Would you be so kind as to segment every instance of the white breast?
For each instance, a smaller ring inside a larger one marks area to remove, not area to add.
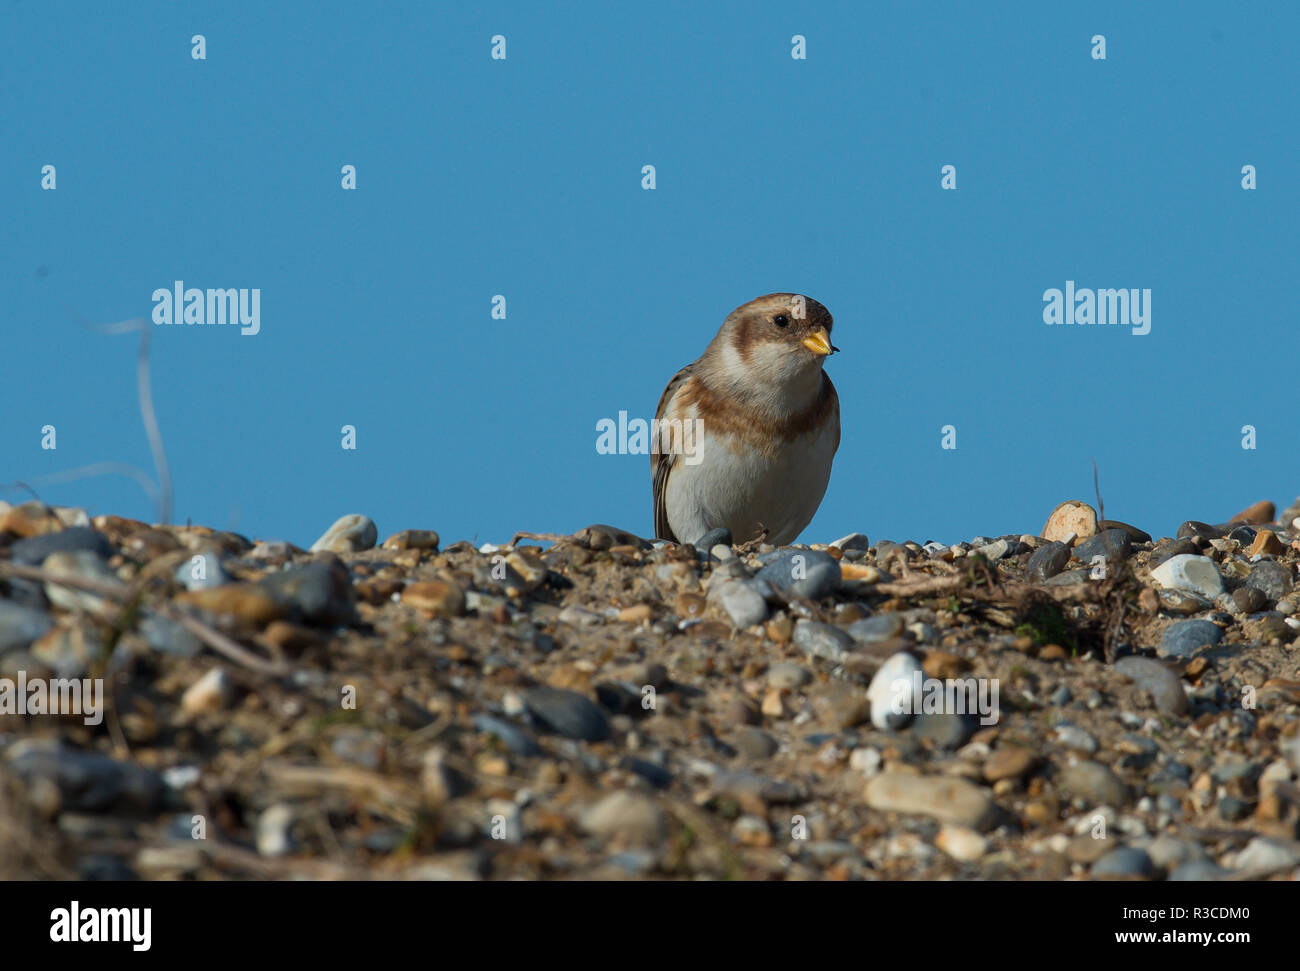
[[[796,438],[771,457],[747,446],[738,451],[708,434],[707,425],[698,464],[690,465],[680,456],[665,487],[668,520],[679,542],[694,542],[711,529],[726,526],[737,544],[756,538],[764,526],[767,530],[767,542],[780,546],[794,541],[814,515],[827,488],[838,435],[838,414],[819,431]]]

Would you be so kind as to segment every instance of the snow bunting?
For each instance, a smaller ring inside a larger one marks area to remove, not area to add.
[[[651,450],[655,537],[693,544],[714,528],[726,527],[737,544],[761,538],[777,546],[791,543],[812,519],[826,490],[840,434],[838,395],[822,364],[837,349],[829,342],[833,316],[817,301],[798,294],[780,293],[759,297],[733,311],[698,360],[680,369],[667,386],[658,403],[656,439]],[[700,428],[703,439],[691,444],[690,429]]]

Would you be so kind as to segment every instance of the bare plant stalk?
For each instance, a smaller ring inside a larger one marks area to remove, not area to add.
[[[173,510],[173,488],[160,431],[152,399],[149,369],[149,324],[145,318],[136,318],[112,324],[91,327],[104,333],[119,334],[137,330],[141,333],[137,359],[137,388],[141,414],[153,456],[160,486],[159,517],[162,524],[170,523]]]
[[[111,462],[102,462],[32,478],[33,483],[42,486],[77,480],[81,478],[115,474],[128,477],[136,481],[157,509],[161,511],[162,497],[157,485],[139,468],[125,463]],[[13,486],[27,488],[32,495],[39,500],[39,495],[22,483],[14,483]]]
[[[1104,508],[1104,504],[1100,495],[1099,486],[1099,481],[1097,465],[1094,458],[1092,461],[1094,476],[1094,489],[1098,504],[1098,517],[1099,521],[1105,521]]]

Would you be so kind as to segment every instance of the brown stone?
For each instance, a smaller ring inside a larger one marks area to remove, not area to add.
[[[991,828],[998,818],[998,808],[988,791],[971,782],[953,777],[912,775],[886,771],[874,777],[865,785],[864,798],[871,808],[881,811],[927,815],[942,822],[967,827],[983,833]]]
[[[263,636],[269,643],[291,654],[295,654],[321,643],[321,638],[314,630],[283,620],[275,620],[266,627]]]
[[[417,549],[406,549],[397,552],[392,559],[392,564],[410,571],[419,565],[421,560],[421,551]]]
[[[761,708],[762,714],[768,717],[775,718],[781,718],[785,716],[785,708],[781,691],[774,688],[768,691],[763,700]]]
[[[92,518],[92,525],[99,531],[104,533],[111,539],[119,543],[124,538],[136,532],[152,528],[144,522],[114,515],[100,515]]]
[[[678,616],[684,619],[694,619],[702,616],[706,606],[705,598],[695,593],[683,593],[678,595],[674,602],[674,609]]]
[[[176,602],[192,605],[213,614],[232,617],[245,624],[260,627],[283,616],[286,609],[258,586],[251,583],[232,583],[213,588],[184,592],[176,596]]]
[[[390,600],[393,594],[402,592],[403,586],[402,581],[394,578],[376,578],[354,584],[354,588],[359,599],[367,603],[378,606]]]
[[[464,614],[465,598],[459,587],[449,581],[431,580],[412,583],[402,592],[402,602],[432,617],[455,617]]]
[[[639,604],[621,609],[616,619],[621,622],[635,624],[650,620],[652,616],[652,612],[651,607],[647,604]]]
[[[406,550],[411,549],[437,551],[440,540],[438,533],[430,530],[421,530],[415,529],[401,531],[392,535],[385,540],[382,545],[384,549],[395,550]]]
[[[1042,538],[1048,541],[1065,542],[1073,533],[1076,542],[1096,535],[1098,527],[1097,515],[1090,505],[1076,500],[1071,500],[1059,504],[1050,515],[1043,529]]]
[[[1263,554],[1278,556],[1284,553],[1287,548],[1272,530],[1263,529],[1258,532],[1254,541],[1249,548],[1248,555],[1253,556]]]
[[[1116,847],[1115,841],[1107,839],[1095,839],[1090,836],[1080,836],[1072,839],[1066,850],[1066,856],[1070,861],[1075,863],[1092,864]]]
[[[726,718],[729,723],[735,725],[758,725],[762,720],[757,706],[749,699],[739,696],[734,696],[728,703],[726,709]]]
[[[783,644],[789,642],[792,636],[793,626],[793,620],[786,614],[782,613],[768,621],[765,626],[766,635],[776,643]]]
[[[967,660],[955,654],[942,651],[931,650],[926,653],[922,666],[925,674],[931,678],[942,679],[955,679],[961,676],[970,666]]]
[[[40,503],[32,501],[7,509],[0,516],[0,532],[8,532],[22,538],[27,538],[38,535],[61,531],[65,526],[54,512]]]
[[[1273,522],[1276,514],[1276,508],[1273,502],[1265,500],[1261,500],[1242,510],[1230,518],[1229,523],[1268,523]]]
[[[1004,745],[992,751],[985,763],[983,770],[984,778],[991,783],[1003,779],[1018,779],[1028,773],[1038,763],[1038,758],[1033,751],[1018,746]]]
[[[1300,704],[1300,681],[1280,678],[1270,678],[1259,688],[1258,695],[1261,702],[1267,700],[1271,702],[1277,700],[1293,704]]]
[[[1023,819],[1032,826],[1042,826],[1057,821],[1060,809],[1047,800],[1033,800],[1025,804],[1023,812]]]

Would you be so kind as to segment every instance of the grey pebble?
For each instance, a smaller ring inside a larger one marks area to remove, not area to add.
[[[1175,622],[1164,630],[1158,651],[1162,656],[1181,658],[1190,657],[1199,647],[1217,645],[1224,633],[1217,625],[1206,620],[1193,619]]]
[[[804,666],[789,662],[777,662],[769,667],[767,674],[767,681],[769,686],[779,689],[793,690],[808,684],[812,679],[812,674]]]
[[[0,600],[0,654],[17,649],[24,649],[50,629],[53,624],[52,618],[44,610]]]
[[[501,741],[511,753],[526,756],[537,755],[540,750],[537,744],[526,731],[505,720],[483,713],[478,713],[472,717],[471,722],[476,729]]]
[[[1123,782],[1106,766],[1090,761],[1082,761],[1062,768],[1059,779],[1059,786],[1071,796],[1091,806],[1105,805],[1117,808],[1124,806],[1129,800],[1129,792]]]
[[[797,597],[814,600],[832,593],[841,583],[841,569],[838,561],[825,552],[807,550],[782,550],[759,571],[756,578],[766,581],[786,599]]]
[[[139,629],[149,647],[160,652],[181,657],[194,657],[202,652],[202,644],[196,636],[180,624],[165,616],[150,613],[141,621]]]
[[[854,639],[838,628],[826,623],[804,619],[800,619],[795,625],[793,633],[793,643],[810,657],[818,657],[837,663],[842,662],[855,647]]]
[[[1230,871],[1226,870],[1207,860],[1198,860],[1180,864],[1168,874],[1167,880],[1174,882],[1197,882],[1221,880],[1231,876]]]
[[[231,578],[223,568],[218,557],[211,552],[195,553],[179,566],[175,575],[177,580],[189,590],[209,589],[231,582]]]
[[[853,640],[862,645],[869,645],[879,643],[901,635],[903,628],[903,620],[897,613],[885,613],[860,619],[850,624],[847,633]]]
[[[753,760],[762,760],[770,757],[778,751],[779,745],[771,735],[761,729],[754,727],[746,727],[736,734],[734,741],[735,747],[742,757]]]
[[[1131,680],[1151,695],[1158,709],[1163,713],[1171,715],[1182,715],[1187,713],[1189,706],[1188,700],[1180,679],[1172,670],[1160,662],[1145,657],[1127,656],[1115,662],[1114,667],[1117,672]]]
[[[1130,847],[1121,847],[1107,853],[1092,866],[1091,875],[1095,878],[1138,878],[1151,879],[1155,874],[1155,866],[1150,856],[1143,850]]]
[[[768,606],[761,587],[751,581],[740,579],[727,579],[718,584],[710,585],[709,595],[717,601],[737,628],[745,628],[762,622],[768,617]]]
[[[928,713],[922,712],[913,719],[911,730],[914,736],[928,741],[937,748],[946,751],[952,751],[962,747],[966,743],[979,727],[978,721],[972,714],[940,713]]]
[[[1290,593],[1294,584],[1290,567],[1274,560],[1263,560],[1254,566],[1245,581],[1245,585],[1260,590],[1271,601],[1276,601]]]

